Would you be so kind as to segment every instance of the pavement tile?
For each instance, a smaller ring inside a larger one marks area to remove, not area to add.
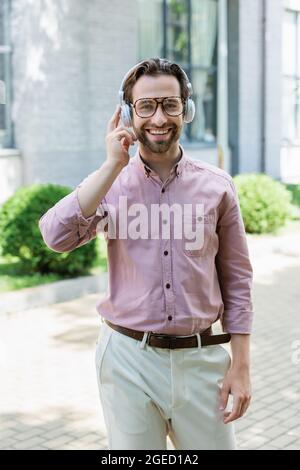
[[[292,429],[298,425],[299,425],[299,415],[294,413],[294,415],[289,418],[285,420],[285,419],[281,421],[281,424],[287,428]]]
[[[281,435],[281,436],[273,440],[272,441],[272,445],[273,445],[280,448],[280,449],[284,449],[289,445],[295,443],[296,439],[295,440],[295,436],[285,435]]]
[[[287,431],[287,429],[278,425],[276,425],[274,426],[264,430],[264,436],[265,436],[269,439],[274,439],[280,436],[285,435],[286,435]]]
[[[9,438],[16,435],[16,431],[10,428],[5,428],[1,431],[0,432],[0,442],[2,442],[2,440]]]
[[[52,440],[61,436],[65,434],[65,429],[61,428],[62,427],[58,428],[56,426],[56,428],[49,431],[47,431],[43,434],[46,439],[48,440]]]
[[[300,439],[300,425],[299,425],[291,429],[289,429],[289,431],[287,433],[288,435],[295,436]]]
[[[12,437],[8,437],[10,438],[1,439],[0,444],[0,450],[6,449],[10,449],[15,442],[16,442],[14,438]]]
[[[45,431],[39,428],[35,428],[33,429],[29,429],[26,431],[18,433],[16,428],[15,435],[16,439],[17,439],[20,441],[24,441],[31,438],[35,437],[39,437],[42,435],[46,436],[45,435]]]
[[[278,450],[280,449],[276,447],[271,445],[272,444],[265,444],[262,446],[258,447],[258,450]]]
[[[47,441],[45,444],[47,448],[52,449],[58,450],[64,445],[73,442],[73,438],[70,436],[66,434],[55,439]]]
[[[269,416],[265,418],[257,421],[256,424],[260,429],[267,429],[279,424],[279,421],[275,418],[273,416]]]
[[[270,403],[267,405],[268,409],[270,409],[273,413],[273,414],[275,417],[277,412],[281,412],[284,405],[285,407],[286,403],[284,403],[282,399],[277,398],[277,401]]]
[[[28,450],[40,445],[41,444],[45,443],[45,439],[36,437],[34,437],[23,441],[19,441],[19,442],[14,444],[14,449],[19,450]]]
[[[267,443],[267,438],[266,438],[263,436],[250,436],[250,438],[246,438],[240,443],[238,445],[239,448],[242,449],[254,450]]]
[[[265,418],[268,417],[272,416],[274,415],[274,411],[270,409],[263,408],[256,412],[251,412],[251,418],[256,421],[260,421]]]
[[[300,442],[299,445],[292,444],[287,446],[286,446],[284,450],[294,450],[299,451],[300,449]]]

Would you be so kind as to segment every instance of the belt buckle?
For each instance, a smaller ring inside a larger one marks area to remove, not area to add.
[[[159,339],[164,339],[168,338],[166,339],[170,338],[170,335],[159,333],[151,333],[151,335],[152,335]]]
[[[153,336],[158,339],[167,340],[168,342],[167,348],[170,349],[174,349],[176,345],[175,342],[178,337],[174,335],[169,335],[165,334],[155,333],[150,332],[148,335],[146,343],[149,345],[150,340],[151,336]],[[173,345],[174,347],[172,347]]]
[[[146,344],[150,345],[150,340],[152,336],[156,337],[157,338],[162,339],[166,337],[167,335],[151,332],[149,332],[147,336]]]

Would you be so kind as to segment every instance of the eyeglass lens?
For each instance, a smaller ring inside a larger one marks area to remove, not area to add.
[[[158,105],[158,101],[153,98],[148,98],[146,99],[141,99],[137,101],[135,105],[136,113],[141,117],[149,117],[154,114]],[[181,114],[183,109],[183,104],[181,98],[177,97],[171,98],[166,98],[162,100],[162,105],[164,110],[167,114],[175,116]]]

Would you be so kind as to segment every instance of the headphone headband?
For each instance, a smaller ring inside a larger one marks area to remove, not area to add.
[[[119,95],[120,103],[122,106],[122,104],[124,100],[124,86],[126,81],[132,72],[145,62],[145,60],[141,61],[143,62],[140,62],[131,68],[126,74],[123,79],[119,90]],[[183,74],[185,79],[186,79],[188,91],[189,91],[189,97],[193,94],[192,86],[186,73],[178,64],[176,64],[179,68]],[[166,59],[159,59],[160,61],[160,65],[163,64]]]

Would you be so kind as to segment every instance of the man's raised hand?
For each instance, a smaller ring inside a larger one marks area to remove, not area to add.
[[[130,145],[134,145],[134,144],[137,139],[133,131],[126,127],[122,125],[120,114],[121,114],[121,109],[119,104],[108,124],[107,129],[106,139],[107,161],[114,165],[124,167],[128,164],[129,160],[129,152],[128,152]]]

